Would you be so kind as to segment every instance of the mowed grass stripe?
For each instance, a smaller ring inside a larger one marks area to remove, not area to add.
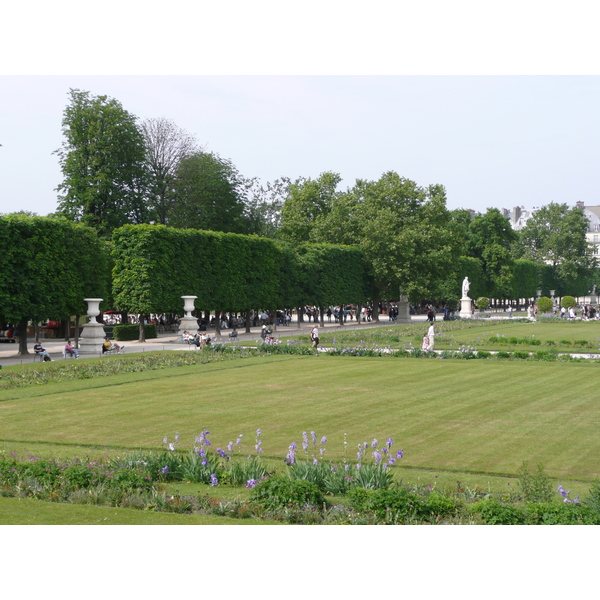
[[[354,462],[358,443],[376,438],[383,444],[389,435],[406,452],[402,463],[412,467],[507,474],[515,474],[524,460],[535,466],[542,462],[552,476],[586,480],[600,476],[600,441],[596,438],[600,416],[593,389],[599,365],[308,356],[293,358],[284,362],[258,361],[249,368],[237,369],[234,363],[221,364],[219,370],[198,369],[198,373],[161,378],[27,399],[5,401],[0,410],[2,439],[131,447],[160,447],[163,436],[179,433],[183,447],[191,448],[194,438],[203,429],[210,429],[214,446],[223,447],[244,433],[244,453],[253,452],[255,429],[262,428],[264,453],[283,458],[292,440],[300,446],[302,431],[315,431],[319,439],[325,434],[328,439],[326,456],[341,458],[344,452],[343,437],[347,433],[346,458]]]

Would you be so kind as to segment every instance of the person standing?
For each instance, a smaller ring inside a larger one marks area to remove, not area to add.
[[[432,322],[429,327],[427,335],[428,341],[429,351],[433,351],[434,349],[434,341],[435,335],[434,326],[433,322]]]
[[[317,349],[318,348],[319,340],[319,335],[318,326],[315,326],[311,331],[310,337],[312,342],[313,348]]]

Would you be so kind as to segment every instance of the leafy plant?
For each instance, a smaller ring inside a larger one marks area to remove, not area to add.
[[[519,471],[519,488],[525,502],[530,503],[538,503],[551,502],[554,497],[554,493],[552,485],[543,465],[539,464],[535,473],[530,473],[526,462],[524,462]]]
[[[469,508],[469,513],[479,517],[484,524],[489,525],[521,525],[526,523],[526,515],[524,511],[516,506],[509,504],[504,504],[495,499],[488,499],[474,503]]]
[[[551,313],[554,305],[552,299],[547,297],[542,296],[537,300],[536,304],[540,313]]]
[[[266,509],[277,509],[296,506],[312,506],[320,508],[327,504],[325,499],[319,487],[313,483],[305,480],[292,479],[288,477],[279,476],[268,479],[257,484],[252,493],[250,501]]]

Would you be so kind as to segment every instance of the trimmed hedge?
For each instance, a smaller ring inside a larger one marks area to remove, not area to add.
[[[139,339],[139,333],[140,329],[138,324],[128,324],[124,325],[115,325],[113,331],[113,336],[116,341],[134,341]],[[157,338],[156,324],[144,324],[145,336],[146,339],[150,339]]]

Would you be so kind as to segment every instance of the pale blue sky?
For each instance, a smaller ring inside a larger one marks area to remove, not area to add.
[[[449,208],[470,208],[484,212],[487,207],[538,206],[551,202],[600,204],[595,184],[600,124],[597,114],[600,103],[600,76],[441,76],[0,76],[0,213],[23,209],[45,214],[56,209],[56,187],[62,179],[56,155],[51,154],[62,144],[61,120],[71,86],[114,97],[139,118],[166,117],[195,136],[201,145],[231,160],[245,177],[257,177],[264,183],[280,177],[316,177],[325,170],[342,174],[342,189],[352,186],[357,178],[376,179],[391,169],[423,186],[437,182],[446,186]]]

